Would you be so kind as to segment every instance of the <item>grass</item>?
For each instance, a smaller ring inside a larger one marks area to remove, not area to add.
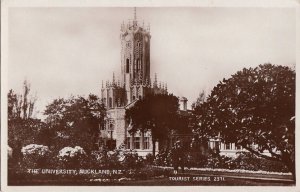
[[[292,186],[296,183],[292,181],[290,175],[266,175],[255,173],[237,173],[222,171],[209,171],[189,170],[185,170],[185,174],[180,172],[176,176],[171,169],[168,176],[158,178],[150,178],[142,180],[138,178],[135,180],[127,180],[121,181],[117,180],[109,181],[111,180],[97,181],[90,181],[86,179],[76,180],[70,178],[58,179],[43,179],[37,178],[29,180],[23,179],[9,179],[9,185],[22,186],[36,185],[45,186]],[[172,180],[168,177],[190,177],[189,181]],[[209,177],[211,181],[204,181],[200,179],[196,180],[192,179],[195,177],[201,178],[205,177]],[[214,181],[217,177],[224,178],[217,181]]]

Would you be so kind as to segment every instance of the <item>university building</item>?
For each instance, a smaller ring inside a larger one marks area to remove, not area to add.
[[[134,19],[126,23],[122,22],[120,31],[121,53],[121,76],[116,78],[114,74],[112,76],[112,81],[102,82],[101,95],[101,99],[107,110],[106,125],[100,128],[100,137],[99,146],[106,146],[111,150],[119,147],[122,145],[129,150],[135,150],[139,155],[144,156],[152,152],[152,140],[150,131],[144,132],[146,133],[137,132],[133,135],[129,133],[131,126],[125,121],[125,111],[134,105],[136,101],[144,97],[148,94],[167,94],[167,84],[159,82],[158,83],[156,73],[153,81],[150,76],[151,65],[150,60],[150,45],[151,39],[150,30],[150,26],[146,26],[137,20],[135,10],[134,12]],[[218,140],[220,139],[211,139],[208,143],[208,148],[214,149],[218,148],[221,155],[231,156],[235,156],[237,151],[242,151],[243,149],[233,143],[223,143]],[[184,134],[175,134],[171,136],[171,144],[177,140],[175,139],[182,139],[187,142],[192,139],[192,134],[182,135]],[[187,100],[184,96],[179,99],[180,103],[180,112],[184,114],[188,115],[187,104]],[[159,144],[156,142],[156,153],[158,150]]]
[[[145,155],[152,152],[152,140],[150,132],[142,133],[138,132],[133,135],[129,134],[131,128],[129,124],[126,123],[125,116],[125,111],[134,105],[137,100],[142,98],[151,93],[154,94],[167,94],[167,84],[159,82],[158,83],[156,73],[153,81],[151,80],[150,75],[151,64],[150,63],[150,42],[151,38],[150,31],[150,26],[145,27],[143,23],[141,26],[136,17],[136,13],[134,13],[134,19],[126,23],[122,22],[121,27],[120,39],[121,45],[121,76],[116,80],[114,73],[112,81],[106,81],[105,85],[102,81],[101,98],[107,110],[107,116],[105,126],[100,128],[100,145],[105,145],[111,149],[117,148],[124,143],[126,149],[134,149],[141,155]]]

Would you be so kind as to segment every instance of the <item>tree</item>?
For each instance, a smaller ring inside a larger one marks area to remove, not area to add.
[[[179,103],[178,105],[178,98],[170,94],[169,95],[165,94],[161,94],[155,95],[151,94],[136,102],[134,106],[126,110],[126,116],[127,122],[131,123],[132,129],[130,130],[132,134],[139,130],[143,133],[149,130],[151,131],[153,148],[153,156],[155,156],[155,145],[156,141],[161,142],[165,141],[170,133],[170,129],[171,130],[176,128],[175,120],[177,119]]]
[[[23,93],[19,94],[15,93],[12,89],[9,91],[7,96],[8,98],[8,142],[9,146],[13,149],[13,159],[17,161],[21,156],[21,148],[26,145],[34,143],[37,139],[37,135],[39,131],[44,125],[41,120],[32,117],[36,100],[36,95],[34,98],[30,93],[30,84],[25,80],[23,84]]]
[[[208,138],[220,136],[223,141],[234,142],[256,155],[271,160],[279,161],[285,164],[294,175],[295,171],[295,72],[288,67],[281,66],[277,66],[270,64],[264,64],[254,68],[244,69],[231,76],[229,79],[224,79],[214,88],[206,101],[195,109],[198,123],[196,128],[199,138],[204,137]],[[263,152],[267,150],[272,156],[263,155]],[[259,145],[256,148],[254,144]]]
[[[23,83],[23,92],[22,94],[18,94],[16,93],[11,89],[8,94],[8,120],[19,118],[25,119],[32,118],[33,113],[36,100],[37,100],[37,97],[35,96],[30,95],[30,84],[25,80]]]
[[[73,96],[67,99],[60,98],[53,101],[53,102],[46,106],[46,109],[44,113],[47,117],[46,116],[46,121],[50,128],[50,129],[54,131],[54,136],[53,140],[56,150],[59,150],[64,147],[69,146],[79,146],[83,147],[85,151],[90,152],[95,149],[95,144],[98,138],[99,130],[99,126],[103,125],[104,121],[105,114],[106,114],[104,105],[100,101],[100,99],[95,95],[91,94],[86,98],[81,96],[75,97]]]

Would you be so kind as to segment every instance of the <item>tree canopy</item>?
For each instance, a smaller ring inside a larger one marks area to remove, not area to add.
[[[176,118],[177,120],[179,106],[177,97],[173,95],[169,94],[170,95],[164,94],[159,94],[155,95],[151,94],[136,102],[134,106],[127,110],[126,111],[126,117],[127,121],[131,124],[132,129],[130,131],[134,133],[139,130],[143,132],[149,130],[151,131],[153,147],[153,156],[155,153],[155,141],[161,141],[166,140],[171,131],[169,130],[176,129]]]
[[[288,67],[281,66],[277,66],[270,64],[264,64],[254,68],[244,69],[231,76],[229,79],[224,79],[213,89],[206,102],[196,107],[195,112],[197,116],[197,127],[195,128],[199,138],[209,138],[219,136],[226,142],[235,142],[258,156],[283,162],[288,166],[293,173],[295,162],[295,134],[295,72]],[[266,149],[271,155],[271,157],[262,154]],[[252,145],[257,143],[258,147]]]
[[[106,113],[104,105],[101,103],[99,98],[95,95],[90,94],[87,98],[81,96],[75,97],[73,96],[68,99],[59,98],[54,100],[53,102],[46,106],[46,109],[44,113],[46,116],[46,122],[55,133],[55,137],[54,141],[56,146],[59,149],[66,146],[74,146],[78,145],[82,147],[89,152],[95,148],[95,144],[97,140],[99,132],[99,128],[104,122],[104,118]]]
[[[8,117],[8,144],[13,150],[13,158],[16,160],[21,157],[21,147],[30,144],[39,140],[38,133],[44,125],[42,121],[33,117],[34,108],[37,97],[31,95],[30,90],[30,84],[25,80],[23,83],[23,92],[20,94],[11,89],[7,95],[8,103],[7,110],[8,114],[7,119]]]

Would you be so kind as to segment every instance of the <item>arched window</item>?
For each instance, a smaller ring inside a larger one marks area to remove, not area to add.
[[[133,96],[133,100],[135,100],[135,96]]]
[[[114,124],[110,123],[109,128],[110,130],[114,130]]]
[[[109,101],[109,108],[113,107],[112,106],[112,98],[110,96]]]
[[[126,73],[129,73],[129,59],[126,59]]]
[[[143,99],[142,98],[141,94],[140,96],[139,94],[139,100]]]

